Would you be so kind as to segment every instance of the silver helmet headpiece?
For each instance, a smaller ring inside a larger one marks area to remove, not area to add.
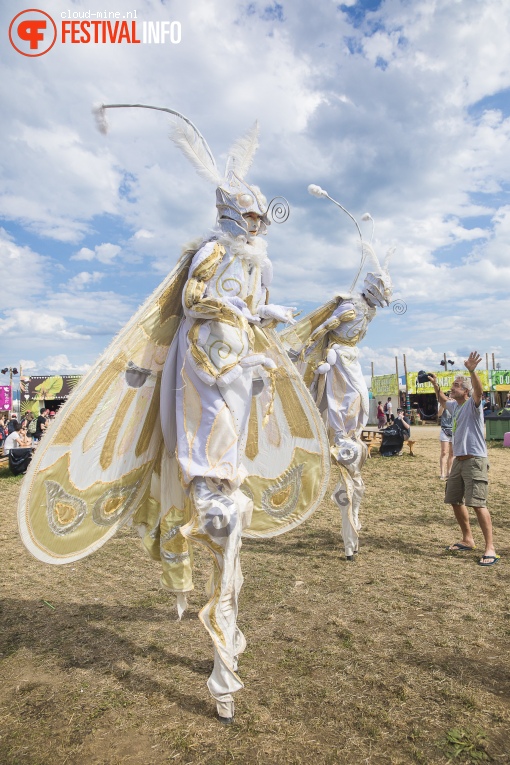
[[[249,185],[244,179],[251,165],[258,146],[258,126],[257,121],[247,133],[235,142],[229,151],[224,175],[220,173],[213,155],[205,139],[195,125],[182,114],[172,109],[141,104],[102,104],[93,109],[100,132],[106,133],[108,127],[104,110],[114,108],[143,108],[166,112],[175,117],[171,130],[170,137],[181,150],[202,177],[216,185],[217,225],[221,232],[246,239],[250,238],[249,214],[256,215],[259,221],[257,234],[265,234],[271,222],[270,218],[276,222],[283,222],[289,216],[289,205],[283,197],[274,198],[269,205],[258,187]]]
[[[216,205],[218,213],[217,224],[221,231],[235,236],[249,236],[249,225],[245,217],[251,213],[261,218],[258,230],[258,234],[266,234],[270,221],[267,214],[268,210],[267,200],[257,186],[250,186],[243,180],[237,176],[232,170],[216,190]]]

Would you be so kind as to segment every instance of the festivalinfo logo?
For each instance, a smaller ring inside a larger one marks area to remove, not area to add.
[[[56,22],[47,12],[37,9],[27,9],[17,14],[12,20],[9,27],[9,39],[14,49],[24,56],[35,57],[47,54],[59,39],[61,44],[160,44],[165,43],[180,44],[182,36],[181,22],[176,21],[138,22],[136,10],[122,12],[105,10],[99,11],[62,11]]]

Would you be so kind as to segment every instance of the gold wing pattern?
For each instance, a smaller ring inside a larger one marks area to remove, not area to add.
[[[24,543],[35,557],[48,563],[68,563],[84,557],[100,547],[149,499],[151,476],[161,455],[162,434],[159,419],[159,398],[162,367],[182,317],[181,298],[192,254],[185,253],[175,268],[143,305],[75,389],[38,446],[22,486],[18,511],[19,528]],[[124,447],[127,438],[130,442],[129,448]]]

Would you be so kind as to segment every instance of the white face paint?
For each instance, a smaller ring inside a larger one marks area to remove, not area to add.
[[[247,213],[243,215],[243,217],[247,224],[248,228],[248,232],[251,237],[255,237],[259,233],[261,221],[261,217],[254,213]]]

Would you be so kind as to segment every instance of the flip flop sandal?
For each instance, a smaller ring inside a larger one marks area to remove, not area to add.
[[[497,555],[491,556],[493,555],[484,555],[478,563],[479,566],[486,567],[491,566],[497,563],[501,556]],[[486,563],[482,561],[484,561],[489,561]]]
[[[476,546],[471,547],[463,544],[464,543],[454,543],[454,544],[448,547],[446,547],[446,551],[449,552],[472,551],[476,549]]]

